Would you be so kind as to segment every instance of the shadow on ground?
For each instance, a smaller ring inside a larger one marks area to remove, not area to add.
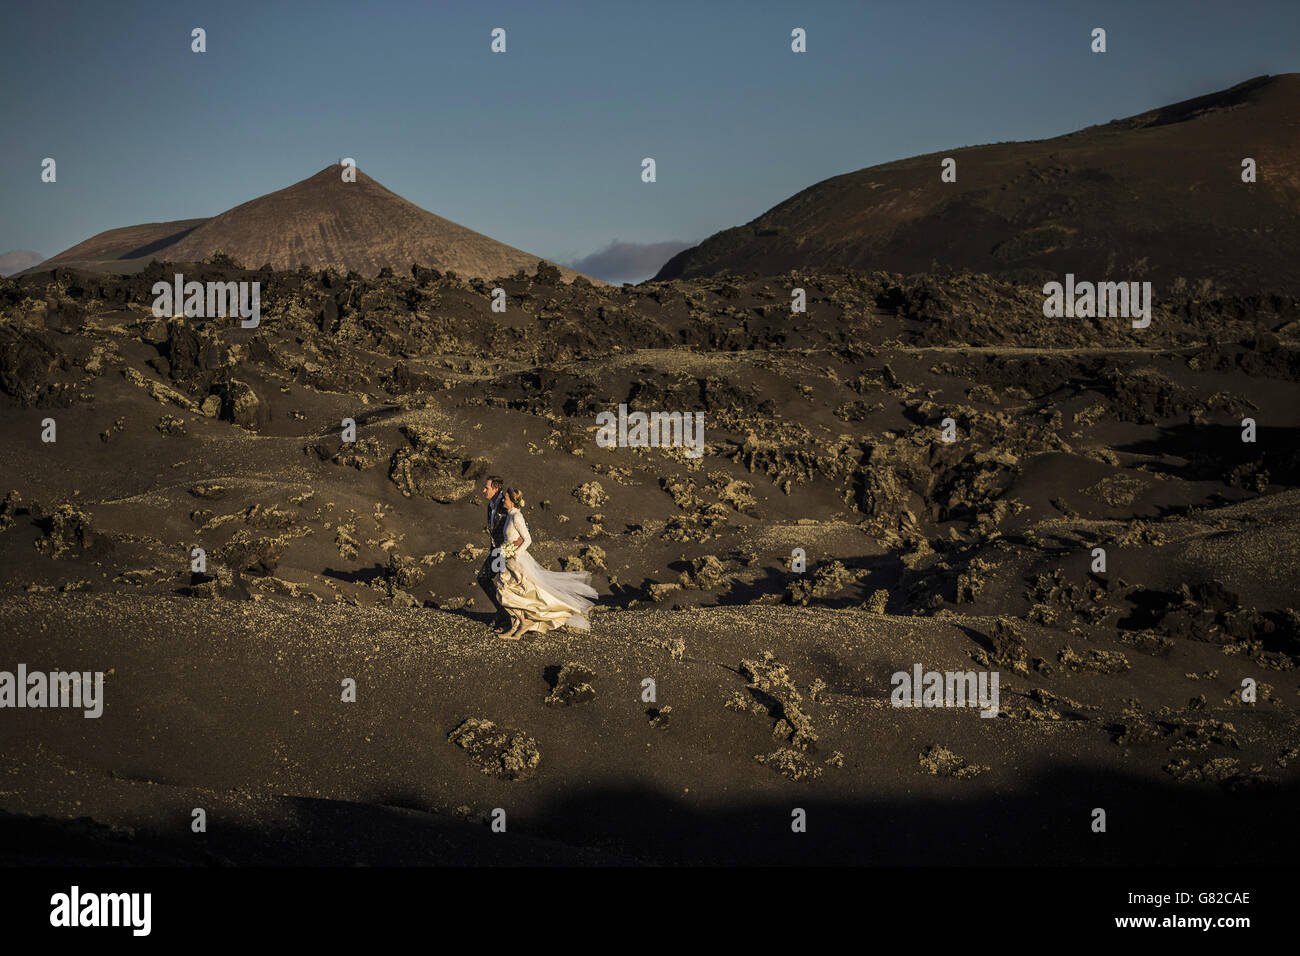
[[[753,802],[705,811],[646,788],[574,790],[525,822],[507,819],[507,833],[492,833],[484,808],[467,817],[421,810],[396,793],[386,805],[293,797],[281,798],[288,823],[265,829],[224,823],[219,807],[210,814],[208,833],[189,836],[109,827],[85,818],[71,820],[0,813],[0,862],[6,865],[617,865],[656,864],[739,865],[1101,865],[1210,866],[1291,864],[1300,848],[1300,833],[1293,812],[1300,787],[1247,786],[1248,779],[1218,785],[1153,784],[1131,776],[1099,776],[1082,767],[1054,771],[1028,780],[1023,790],[1003,795],[984,793],[950,801],[830,801],[813,797],[789,803]],[[794,808],[806,811],[807,832],[791,832]],[[1106,812],[1106,833],[1092,831],[1095,809]],[[952,780],[951,787],[974,789],[976,781]]]

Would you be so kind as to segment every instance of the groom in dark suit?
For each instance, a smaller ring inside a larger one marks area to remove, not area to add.
[[[496,580],[496,573],[493,569],[494,551],[505,543],[505,527],[508,517],[503,501],[505,482],[501,476],[491,475],[486,478],[482,493],[487,503],[487,530],[491,541],[489,551],[477,576],[477,582],[488,597],[497,612],[493,624],[498,631],[508,630],[511,626],[509,616],[500,603]]]

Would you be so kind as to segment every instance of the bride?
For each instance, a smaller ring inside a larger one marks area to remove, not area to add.
[[[507,488],[503,493],[503,502],[507,515],[502,553],[506,559],[504,569],[497,573],[498,598],[512,620],[513,629],[500,635],[506,639],[517,640],[527,633],[548,631],[565,625],[584,630],[590,626],[585,614],[599,595],[590,585],[590,572],[558,572],[545,570],[528,552],[532,540],[522,513],[524,498],[517,488]]]

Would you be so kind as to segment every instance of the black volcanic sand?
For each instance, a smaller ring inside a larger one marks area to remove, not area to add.
[[[706,279],[616,289],[559,283],[552,269],[487,283],[416,268],[410,277],[253,272],[219,260],[110,278],[60,270],[0,282],[0,428],[7,450],[0,516],[0,668],[105,670],[107,705],[98,721],[68,711],[7,710],[0,721],[0,824],[6,861],[412,863],[461,862],[1214,863],[1291,861],[1300,845],[1292,813],[1300,777],[1300,617],[1295,583],[1300,565],[1300,356],[1295,299],[1166,300],[1145,331],[1118,320],[1042,319],[1039,291],[971,274],[904,277],[885,273]],[[604,598],[589,633],[562,631],[512,644],[493,637],[473,576],[483,556],[481,478],[497,471],[525,489],[537,556],[550,567],[586,567]],[[262,281],[263,323],[152,317],[151,284],[172,275]],[[594,416],[623,402],[642,410],[704,411],[708,454],[597,447]],[[890,675],[920,662],[927,670],[998,670],[1002,713],[891,707]],[[808,289],[809,313],[789,315],[791,287]],[[487,308],[495,284],[510,295],[505,317]],[[794,807],[808,811],[808,833],[789,832]],[[192,808],[207,810],[208,833],[190,832]],[[194,546],[206,549],[207,573],[190,573]],[[340,441],[341,419],[357,421],[357,443]],[[1258,442],[1240,441],[1243,417],[1257,421]],[[1093,808],[1106,809],[1107,833],[1091,832]],[[57,422],[57,443],[40,442],[44,418]],[[1245,678],[1258,682],[1258,702],[1240,701]],[[506,811],[506,834],[488,828],[494,808]],[[357,681],[357,702],[339,700],[346,677]],[[793,548],[807,552],[806,572],[789,569]],[[940,440],[943,418],[956,420],[957,441]],[[1106,549],[1107,571],[1090,570],[1095,547]]]

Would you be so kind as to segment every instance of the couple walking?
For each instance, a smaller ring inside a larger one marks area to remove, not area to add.
[[[532,540],[523,515],[524,496],[517,488],[507,487],[503,478],[494,475],[487,478],[482,493],[487,502],[487,529],[492,543],[489,553],[476,579],[497,610],[496,629],[501,638],[516,640],[528,633],[548,631],[565,625],[583,630],[590,629],[585,614],[599,595],[591,586],[589,572],[553,572],[541,567],[529,552]]]

